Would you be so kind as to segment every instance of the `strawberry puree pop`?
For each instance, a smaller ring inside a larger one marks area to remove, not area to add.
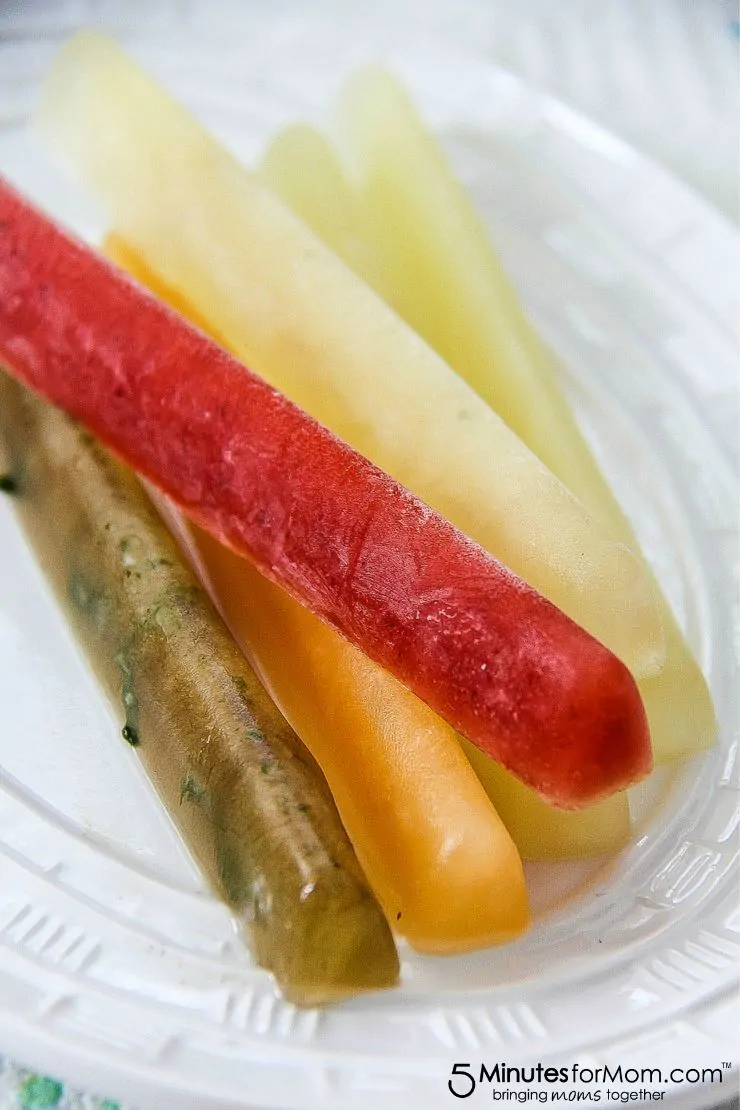
[[[111,449],[160,488],[195,521],[238,552],[395,675],[469,739],[556,805],[574,809],[625,787],[649,772],[652,761],[648,729],[639,693],[627,669],[611,652],[431,509],[188,324],[56,226],[0,181],[0,355],[15,376],[86,424]]]

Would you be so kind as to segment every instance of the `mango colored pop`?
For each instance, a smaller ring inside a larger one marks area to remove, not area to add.
[[[285,206],[251,176],[175,102],[110,42],[93,33],[75,37],[59,54],[48,78],[40,116],[45,131],[104,203],[111,223],[155,272],[199,308],[237,356],[356,449],[419,496],[599,639],[638,675],[657,673],[664,659],[663,630],[648,577],[624,545],[613,540],[492,411],[410,328],[326,249]]]
[[[361,212],[360,222],[352,234],[344,224],[343,234],[364,274],[408,323],[474,388],[601,523],[639,556],[639,546],[633,530],[598,467],[558,383],[554,359],[527,320],[476,211],[405,91],[387,72],[373,68],[357,73],[348,83],[338,103],[342,152],[357,176],[357,190],[342,198],[346,211]],[[639,682],[650,724],[656,758],[665,761],[696,753],[712,744],[718,728],[707,683],[658,584],[643,561],[658,600],[666,639],[666,663],[660,674]],[[325,153],[319,162],[324,179],[335,185],[338,166],[333,179]],[[365,237],[365,252],[372,245],[372,263],[366,262],[356,240]],[[313,195],[319,192],[319,182],[313,178]],[[322,208],[327,212],[332,202],[326,197]]]
[[[206,569],[207,578],[235,636],[247,652],[280,708],[302,737],[323,770],[343,822],[374,891],[393,926],[417,950],[431,954],[448,954],[507,942],[522,932],[530,922],[523,870],[515,846],[461,750],[453,731],[414,695],[255,570],[201,530],[193,528],[194,543]]]
[[[456,733],[396,680],[200,529],[174,518],[170,507],[165,513],[193,558],[234,635],[259,670],[278,705],[323,769],[354,847],[390,921],[417,950],[445,952],[494,942],[525,927],[526,901],[521,867],[498,820],[461,766]],[[516,845],[528,859],[573,858],[614,851],[628,843],[631,825],[626,795],[621,792],[583,811],[564,811],[549,806],[476,748],[462,740],[464,750],[489,797],[494,800]],[[163,300],[207,332],[209,323],[194,309],[162,283],[118,236],[108,235],[103,252]]]

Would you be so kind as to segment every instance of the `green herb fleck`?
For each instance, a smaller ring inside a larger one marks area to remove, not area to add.
[[[74,572],[70,574],[67,585],[67,592],[70,600],[82,613],[89,613],[93,607],[95,595],[91,589],[87,581],[82,575]]]
[[[232,907],[239,908],[245,906],[254,900],[254,885],[238,846],[238,841],[220,828],[216,846],[218,874],[225,892],[227,901]],[[258,908],[255,904],[254,909],[256,918]]]
[[[128,653],[122,649],[116,653],[114,660],[116,665],[124,675],[131,675],[131,668],[130,659]]]
[[[253,742],[258,743],[264,741],[264,735],[261,730],[255,727],[249,727],[246,731],[247,740],[248,739]]]
[[[260,770],[263,775],[267,775],[271,770],[273,765],[271,761],[263,761],[260,765]]]
[[[135,535],[129,535],[122,537],[119,541],[119,548],[121,552],[124,565],[131,565],[139,560],[143,547],[142,539]]]
[[[91,582],[83,571],[72,570],[69,575],[67,583],[67,595],[70,603],[99,629],[103,629],[106,625],[109,617],[109,599],[104,587]]]
[[[127,710],[135,712],[138,708],[138,699],[132,689],[126,688],[122,695],[122,701],[124,706]]]
[[[242,675],[232,675],[231,678],[232,683],[237,691],[242,697],[246,697],[248,692],[246,681]]]
[[[133,726],[126,722],[121,731],[121,734],[124,740],[133,747],[140,745],[140,739],[137,731]]]
[[[200,783],[196,777],[191,774],[187,774],[181,781],[180,794],[180,803],[186,800],[197,803],[201,802],[206,795],[206,788]]]
[[[138,731],[140,723],[140,707],[135,688],[130,657],[127,651],[119,650],[116,655],[114,660],[122,676],[121,689],[121,698],[126,720],[126,724],[123,733],[125,739],[135,747],[139,742]]]
[[[59,1082],[46,1077],[31,1075],[23,1084],[18,1092],[18,1103],[22,1110],[44,1110],[58,1106],[63,1093],[63,1085]]]
[[[8,474],[0,474],[0,492],[2,492],[10,495],[18,493],[18,483],[15,477],[11,474],[7,473]]]

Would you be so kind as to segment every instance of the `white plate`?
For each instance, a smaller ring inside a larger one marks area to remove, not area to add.
[[[326,1011],[299,1012],[275,997],[269,978],[250,964],[225,910],[208,896],[94,682],[19,534],[8,503],[0,509],[0,1049],[67,1079],[160,1110],[265,1107],[411,1110],[456,1104],[446,1085],[454,1062],[597,1066],[717,1068],[732,1062],[740,1016],[734,969],[740,955],[740,913],[733,869],[737,846],[739,765],[736,734],[737,391],[733,304],[738,245],[731,227],[674,179],[592,124],[484,61],[438,14],[418,23],[403,3],[370,12],[284,2],[219,6],[217,19],[175,1],[129,7],[119,36],[245,158],[252,160],[276,125],[323,110],[343,73],[361,60],[383,57],[407,80],[480,205],[528,306],[568,366],[566,383],[599,456],[621,495],[712,683],[722,725],[719,749],[676,770],[634,804],[643,816],[635,842],[617,859],[584,868],[541,865],[530,872],[539,921],[527,938],[503,950],[439,961],[404,952],[401,988]],[[35,34],[17,20],[0,53],[0,169],[87,235],[99,230],[95,214],[36,148],[26,121],[32,97],[57,40],[80,20],[100,21],[100,4],[28,7]],[[664,1083],[665,1101],[693,1109],[732,1094],[732,1074],[725,1068],[722,1084]],[[492,1089],[484,1082],[467,1106],[491,1101]]]

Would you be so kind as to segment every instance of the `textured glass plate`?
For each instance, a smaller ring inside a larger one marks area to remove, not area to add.
[[[397,991],[321,1012],[296,1010],[275,997],[269,978],[251,965],[226,911],[207,894],[78,652],[5,503],[0,511],[0,1048],[48,1071],[149,1107],[206,1110],[211,1107],[353,1108],[450,1106],[447,1079],[454,1061],[636,1066],[716,1067],[729,1060],[740,1016],[734,970],[740,957],[740,921],[734,865],[738,828],[737,681],[737,377],[733,332],[737,242],[729,225],[668,175],[584,119],[491,65],[474,47],[479,6],[429,6],[420,22],[402,2],[365,12],[320,4],[189,5],[32,4],[0,17],[0,170],[87,236],[102,230],[98,215],[38,149],[27,120],[41,75],[58,41],[80,22],[104,23],[248,162],[278,125],[297,118],[319,118],[344,73],[360,61],[384,58],[405,78],[474,195],[532,314],[563,359],[566,386],[595,449],[621,496],[712,684],[722,723],[720,748],[663,776],[633,799],[639,832],[627,852],[597,865],[541,865],[529,869],[538,922],[527,938],[502,950],[440,961],[403,952],[403,983]],[[665,1087],[670,1105],[697,1108],[728,1094],[728,1076],[721,1088]],[[482,1087],[468,1105],[491,1099]]]

